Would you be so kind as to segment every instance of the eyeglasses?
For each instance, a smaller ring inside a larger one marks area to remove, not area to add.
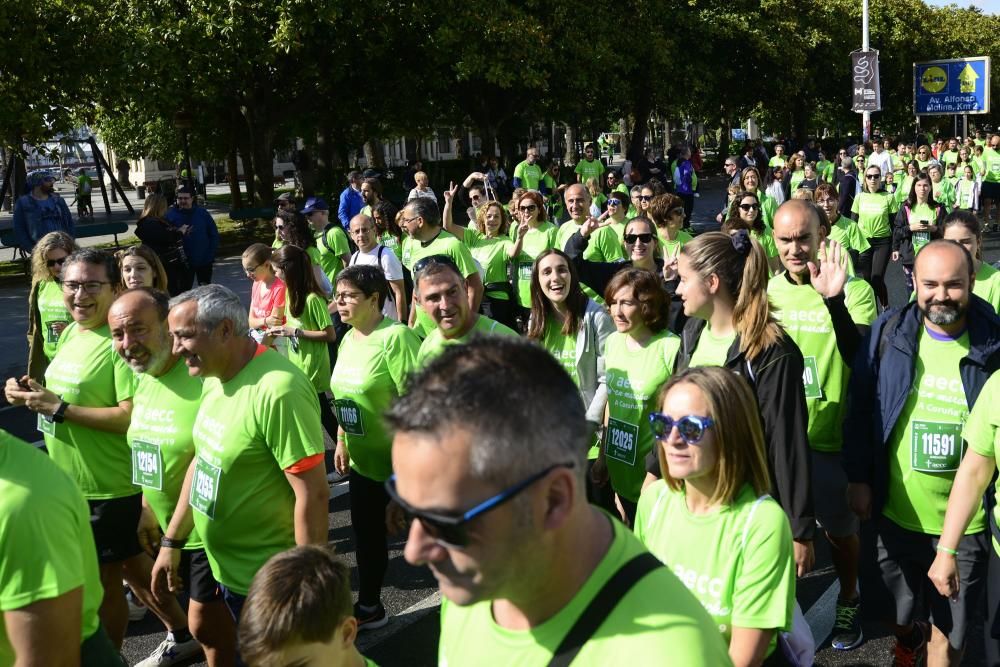
[[[707,429],[714,425],[714,421],[709,417],[704,417],[693,415],[684,416],[677,420],[658,412],[649,413],[649,420],[654,438],[661,441],[667,439],[676,426],[681,439],[688,445],[696,445],[702,440]]]
[[[455,262],[449,255],[438,254],[424,257],[415,262],[412,269],[412,273],[415,279],[417,274],[423,271],[433,264],[442,264],[447,266],[454,270],[459,276],[464,275]]]
[[[357,303],[363,299],[365,295],[359,292],[337,292],[334,296],[334,301],[338,303],[342,302],[349,303]]]
[[[82,288],[88,294],[93,295],[99,293],[104,285],[110,285],[110,281],[90,281],[82,283],[76,282],[61,282],[62,289],[65,294],[76,294]]]
[[[253,275],[256,271],[262,265],[257,265],[250,268],[244,267],[244,270],[247,275]]]
[[[607,205],[610,206],[620,206],[622,202],[618,199],[613,198],[609,198],[607,201]]]
[[[751,204],[739,204],[739,208],[743,211],[747,212],[753,210],[759,210],[761,206],[757,203],[753,203]]]
[[[726,167],[733,167],[737,166],[733,163],[731,162],[728,162],[724,163],[725,168]]]
[[[520,205],[518,210],[522,212],[531,212],[536,211],[537,207],[534,203],[529,205],[521,206]]]
[[[46,265],[49,269],[56,265],[63,265],[67,257],[65,257],[58,259],[51,259],[46,261]]]
[[[400,497],[396,489],[396,475],[392,475],[385,483],[387,494],[403,511],[408,521],[419,520],[427,533],[439,543],[456,548],[465,548],[469,542],[467,526],[472,520],[487,513],[513,498],[531,485],[544,477],[557,468],[574,468],[573,463],[561,463],[552,465],[507,488],[466,511],[451,515],[421,510],[412,506]]]
[[[629,244],[635,244],[638,240],[645,244],[651,243],[653,236],[651,233],[641,233],[637,234],[624,234],[623,237],[624,241]]]
[[[641,201],[649,201],[654,197],[651,195],[639,195],[638,198]]]
[[[422,217],[419,215],[417,215],[410,218],[401,218],[401,222],[404,224],[408,224],[414,220]]]

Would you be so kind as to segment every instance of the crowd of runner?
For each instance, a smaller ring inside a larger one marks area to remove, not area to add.
[[[992,487],[1000,441],[1000,273],[983,260],[983,234],[1000,219],[1000,135],[923,144],[878,141],[827,153],[814,141],[796,153],[754,147],[724,159],[728,199],[718,202],[720,230],[693,235],[689,222],[699,182],[692,149],[610,170],[589,146],[569,185],[529,147],[505,194],[495,162],[436,193],[421,170],[400,210],[383,196],[382,182],[354,172],[335,212],[322,198],[278,198],[274,234],[241,254],[251,308],[229,288],[209,283],[218,234],[189,201],[174,221],[155,198],[143,234],[158,241],[115,254],[80,247],[62,230],[23,238],[32,251],[28,372],[5,382],[6,400],[34,412],[48,455],[0,430],[0,665],[118,665],[130,614],[152,611],[168,633],[142,666],[169,665],[202,653],[209,665],[365,665],[355,637],[391,622],[382,600],[390,537],[406,535],[405,559],[431,569],[442,591],[439,664],[596,665],[600,664],[807,665],[817,648],[796,601],[796,581],[813,567],[815,540],[828,540],[839,585],[831,646],[847,652],[863,643],[862,617],[883,621],[895,637],[895,665],[958,665],[972,624],[983,615],[986,663],[1000,666],[1000,539]],[[349,568],[327,547],[330,485],[347,479],[360,589],[353,604]],[[890,305],[884,277],[890,259],[904,267],[909,301]]]

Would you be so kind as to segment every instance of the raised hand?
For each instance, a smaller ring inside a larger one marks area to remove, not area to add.
[[[825,298],[832,298],[842,293],[847,280],[847,272],[843,262],[843,248],[839,242],[832,240],[826,240],[822,248],[822,256],[818,267],[812,262],[808,263],[811,284],[816,291]]]

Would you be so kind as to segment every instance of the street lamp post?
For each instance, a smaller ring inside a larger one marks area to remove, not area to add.
[[[186,170],[187,176],[184,184],[193,190],[193,172],[190,158],[189,141],[189,131],[193,126],[193,117],[188,113],[184,111],[180,111],[175,114],[173,121],[174,127],[182,132],[184,156],[184,163]]]

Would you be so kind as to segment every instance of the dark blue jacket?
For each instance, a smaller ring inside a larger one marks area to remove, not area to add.
[[[195,205],[190,209],[181,209],[175,206],[168,210],[165,217],[170,223],[179,228],[185,225],[192,226],[183,237],[183,246],[190,266],[195,267],[207,266],[213,264],[219,244],[219,234],[215,221],[206,209]]]
[[[13,223],[16,245],[26,253],[30,254],[35,245],[42,237],[51,232],[62,231],[74,238],[75,226],[72,216],[64,199],[53,192],[45,202],[38,201],[29,193],[18,198],[15,203]]]
[[[349,185],[341,194],[339,198],[338,213],[338,217],[344,230],[349,230],[349,225],[350,221],[353,217],[361,212],[365,205],[364,199],[360,192]]]
[[[843,461],[848,479],[851,483],[866,483],[872,487],[872,515],[876,516],[885,504],[888,481],[889,453],[887,443],[900,416],[914,381],[918,336],[924,317],[914,301],[884,313],[876,320],[858,352],[849,385],[847,414],[843,427]],[[1000,367],[1000,318],[989,303],[972,294],[967,315],[970,348],[968,355],[960,361],[959,369],[968,405],[972,406],[990,375]]]

